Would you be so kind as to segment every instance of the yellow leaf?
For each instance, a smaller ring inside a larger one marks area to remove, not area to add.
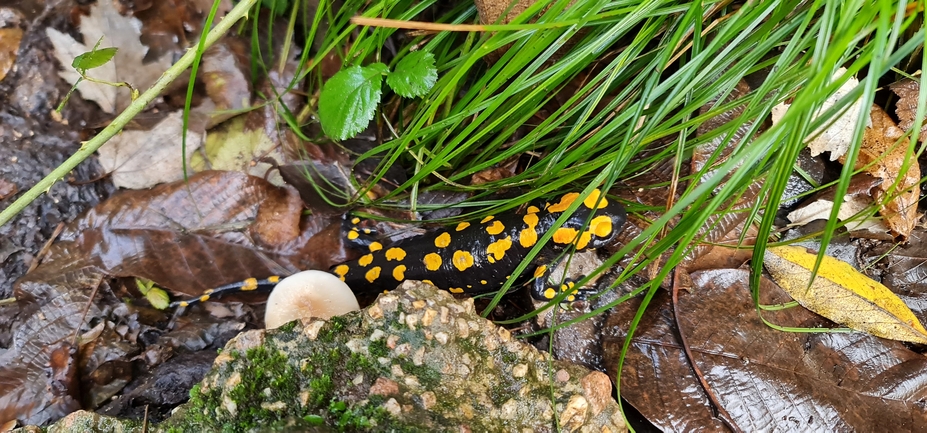
[[[927,331],[904,302],[883,285],[867,277],[845,262],[827,256],[823,258],[814,282],[809,286],[811,275],[817,256],[800,247],[785,246],[767,249],[763,262],[776,282],[795,300],[810,310],[842,325],[888,339],[927,344]]]

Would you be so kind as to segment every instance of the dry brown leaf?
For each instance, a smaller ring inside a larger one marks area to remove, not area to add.
[[[873,105],[870,112],[871,127],[866,128],[855,168],[860,169],[865,167],[865,171],[876,178],[882,179],[882,183],[876,191],[874,198],[881,204],[880,212],[889,228],[892,235],[903,240],[910,236],[917,221],[917,203],[919,199],[919,190],[920,170],[915,155],[906,155],[910,144],[908,139],[903,137],[904,131],[896,126],[893,120],[878,105]],[[901,172],[906,161],[909,165],[905,172]]]
[[[767,249],[763,262],[775,280],[791,297],[810,310],[845,326],[885,338],[922,344],[927,344],[927,331],[906,304],[886,287],[862,274],[847,263],[824,255],[813,284],[809,284],[817,256],[800,247],[783,246]]]
[[[149,131],[137,130],[125,131],[114,137],[99,150],[99,162],[106,171],[112,173],[113,184],[117,187],[131,189],[145,189],[158,184],[183,179],[183,169],[181,133],[183,129],[182,111],[178,111],[170,114]],[[194,152],[201,146],[203,133],[188,129],[185,158],[189,161]]]
[[[892,84],[888,87],[900,97],[896,104],[896,108],[895,112],[899,120],[898,127],[905,131],[909,131],[914,125],[915,116],[917,108],[919,88],[919,81],[907,79]],[[927,122],[921,126],[919,136],[920,141],[924,141],[924,138],[927,133]]]
[[[12,28],[0,29],[0,80],[3,80],[8,72],[12,67],[16,60],[23,34],[22,30],[16,27]]]
[[[76,83],[81,76],[70,66],[76,56],[92,50],[96,43],[103,37],[100,47],[116,47],[118,50],[113,60],[102,66],[88,71],[88,75],[94,78],[111,82],[127,82],[137,89],[147,89],[171,64],[171,58],[166,55],[151,63],[142,63],[149,49],[140,42],[141,24],[137,19],[120,15],[111,0],[101,0],[91,7],[91,14],[81,18],[80,31],[83,37],[84,43],[78,42],[68,35],[49,27],[46,32],[54,47],[55,56],[62,65],[59,76],[70,84]],[[97,103],[104,112],[111,113],[124,109],[131,101],[129,89],[84,80],[78,86],[78,90],[83,98]]]
[[[811,137],[815,137],[808,145],[812,156],[816,156],[826,151],[830,153],[830,160],[834,161],[846,153],[852,140],[852,133],[856,124],[865,119],[860,119],[862,104],[861,100],[856,100],[851,106],[830,125],[826,125],[810,134]],[[825,100],[815,115],[816,117],[829,109],[840,99],[852,91],[860,83],[856,78],[852,77],[832,95]],[[782,117],[791,105],[783,103],[772,109],[772,120],[775,125]],[[839,68],[832,76],[835,80],[847,72],[846,68]]]

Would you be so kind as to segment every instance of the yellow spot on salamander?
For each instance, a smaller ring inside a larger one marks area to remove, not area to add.
[[[371,252],[375,252],[381,250],[382,250],[383,246],[380,242],[372,242],[369,246],[369,251]]]
[[[449,233],[445,232],[436,237],[434,243],[437,248],[444,248],[451,244],[451,237]]]
[[[504,224],[497,220],[491,224],[486,227],[486,232],[491,235],[497,235],[503,232],[505,228]]]
[[[586,248],[588,244],[591,239],[591,232],[588,231],[584,231],[580,236],[579,240],[576,244],[576,248],[581,250]]]
[[[563,212],[579,197],[579,193],[573,192],[566,194],[562,196],[560,201],[556,204],[552,205],[547,208],[547,211],[552,213],[557,212]]]
[[[436,271],[441,267],[442,261],[441,256],[436,253],[429,253],[423,257],[423,262],[427,270],[432,271]]]
[[[255,290],[257,287],[257,280],[254,278],[249,278],[245,280],[244,280],[240,290],[244,291],[248,291]]]
[[[272,276],[267,279],[270,283],[274,283],[275,284],[279,282],[281,278],[280,276]]]
[[[562,244],[567,244],[572,243],[576,238],[579,232],[575,229],[562,227],[557,229],[552,238],[555,243]]]
[[[470,223],[468,222],[462,222],[458,224],[455,230],[457,231],[461,231],[465,229],[470,226]]]
[[[203,295],[198,298],[199,303],[200,302],[205,302],[209,300],[210,298],[210,296],[208,295]]]
[[[434,286],[434,283],[430,280],[429,280],[425,279],[427,280],[423,280],[421,281],[430,285]]]
[[[464,289],[463,288],[459,288],[451,287],[452,288],[448,288],[448,291],[455,294],[459,294],[464,293]]]
[[[486,285],[488,284],[487,280],[480,280],[480,282],[482,285]]]
[[[557,292],[552,288],[548,288],[544,291],[543,296],[547,299],[552,299],[556,296]]]
[[[596,217],[591,220],[589,230],[593,233],[598,237],[606,237],[611,234],[613,229],[612,224],[612,219],[607,216],[602,215]]]
[[[362,229],[363,233],[367,234],[371,234],[371,230],[368,228]]]
[[[454,252],[452,261],[454,266],[460,271],[463,271],[473,266],[474,260],[472,255],[470,252],[458,250]]]
[[[481,220],[481,224],[484,224],[494,219],[494,216],[492,215],[490,215]]]
[[[359,233],[355,230],[354,231],[353,229],[348,232],[347,237],[350,240],[355,240],[359,237]]]
[[[355,224],[359,224],[361,220],[357,217],[355,217],[351,219],[351,223],[357,225]]]
[[[534,277],[536,278],[540,278],[544,276],[547,270],[547,266],[545,265],[541,265],[536,268],[536,269],[534,273]]]
[[[202,294],[205,295],[211,295],[214,291],[213,289],[209,289],[207,290]]]
[[[495,263],[496,260],[501,260],[504,256],[507,250],[511,248],[512,244],[511,237],[509,236],[504,239],[498,240],[490,244],[487,248],[487,258],[490,263]]]
[[[339,276],[343,277],[347,274],[349,270],[349,266],[345,264],[341,264],[334,268],[334,273]]]
[[[538,237],[536,229],[539,220],[538,215],[536,213],[530,213],[523,216],[523,221],[527,227],[522,230],[519,236],[519,242],[522,247],[528,248],[534,245],[537,241]]]
[[[519,243],[522,247],[527,248],[532,247],[536,243],[538,239],[538,235],[535,228],[526,228],[521,231],[519,238]]]
[[[524,222],[529,228],[534,229],[537,225],[539,221],[538,215],[535,213],[531,213],[523,216],[523,220]]]
[[[593,210],[606,207],[608,203],[607,199],[602,195],[600,189],[594,189],[589,195],[583,203],[586,207]]]
[[[402,261],[406,256],[406,252],[402,248],[394,247],[385,252],[385,257],[387,261],[397,260],[398,261]]]
[[[530,214],[538,213],[541,210],[536,206],[532,205],[527,208],[527,213]]]
[[[373,254],[366,254],[358,259],[358,264],[359,262],[360,266],[365,267],[372,263],[373,259]]]
[[[381,269],[379,266],[375,266],[366,272],[365,277],[368,282],[372,283],[379,277]]]
[[[406,271],[406,266],[400,264],[394,268],[392,274],[394,278],[398,281],[402,281],[405,279],[404,275],[405,269]]]

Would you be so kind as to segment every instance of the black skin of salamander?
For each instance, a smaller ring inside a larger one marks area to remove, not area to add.
[[[403,279],[427,280],[438,287],[456,293],[477,294],[496,290],[502,286],[534,245],[523,246],[520,241],[523,229],[527,227],[525,217],[533,207],[528,205],[522,212],[511,212],[497,216],[486,222],[473,221],[463,230],[451,227],[375,250],[369,246],[380,243],[355,239],[355,242],[368,248],[369,264],[361,265],[363,258],[333,267],[331,271],[342,278],[356,294],[368,294],[395,289]],[[582,249],[600,248],[611,243],[626,222],[626,210],[613,199],[606,199],[605,203],[600,202],[594,211],[583,202],[561,227],[581,231],[590,229],[586,224],[597,217],[606,217],[610,223],[610,230],[603,236],[592,235]],[[536,268],[528,267],[527,274],[536,276],[531,292],[533,297],[542,301],[551,299],[551,293],[547,287],[548,273],[566,248],[573,248],[565,243],[558,244],[552,237],[533,260],[537,265],[546,267],[546,272],[533,272]],[[183,307],[227,293],[258,290],[265,291],[274,287],[281,277],[273,276],[262,280],[252,279],[225,285],[209,291],[197,298],[173,303],[172,307]],[[565,209],[561,202],[533,204],[537,221],[533,236],[537,241],[552,227]],[[495,263],[489,260],[487,250],[490,244],[511,237],[511,246]],[[456,268],[452,262],[457,251],[470,253],[472,265],[462,271]],[[435,270],[426,269],[424,259],[430,253],[436,253],[441,259],[441,266]],[[400,248],[406,254],[402,260],[387,260],[386,255],[393,248]],[[368,281],[366,273],[371,269],[380,266],[379,276],[372,282]],[[434,242],[446,233],[449,237],[448,245],[440,249]],[[500,222],[504,230],[496,234],[490,234],[486,228]],[[400,263],[406,267],[401,279],[394,278],[393,271]],[[348,272],[337,272],[341,266],[347,266]],[[551,207],[559,210],[550,212]]]
[[[360,259],[347,262],[348,271],[342,278],[356,294],[376,293],[395,289],[402,280],[394,278],[392,271],[399,264],[406,266],[402,279],[427,280],[437,287],[457,293],[476,294],[498,290],[503,285],[532,248],[533,244],[525,247],[520,244],[521,231],[527,226],[523,219],[527,211],[511,212],[495,217],[486,223],[475,221],[461,231],[457,231],[454,226],[421,236],[408,239],[370,253],[373,257],[366,266],[361,266]],[[605,215],[611,220],[611,229],[606,237],[593,236],[583,249],[600,248],[611,243],[626,221],[626,210],[613,199],[607,199],[607,205],[593,211],[581,203],[579,207],[561,227],[581,230],[592,217]],[[535,204],[539,210],[535,234],[538,240],[552,227],[563,212],[548,212],[544,203]],[[567,246],[555,243],[551,238],[535,258],[535,264],[554,266],[553,262]],[[511,236],[512,245],[499,260],[492,263],[488,260],[487,248],[490,244]],[[469,252],[473,258],[472,266],[462,271],[453,265],[453,256],[456,251]],[[441,258],[441,267],[436,270],[427,270],[423,258],[430,253],[437,253]],[[406,256],[401,260],[387,260],[385,253],[393,247],[402,249]],[[497,220],[505,226],[502,232],[494,235],[487,232],[485,227]],[[546,282],[536,282],[532,296],[540,300],[547,300],[541,293]],[[451,235],[448,247],[438,248],[434,241],[445,233]],[[380,267],[379,275],[373,282],[367,281],[366,272],[375,267]],[[535,268],[529,265],[525,273],[530,276]],[[336,266],[331,270],[338,275]],[[542,278],[547,279],[546,273]]]

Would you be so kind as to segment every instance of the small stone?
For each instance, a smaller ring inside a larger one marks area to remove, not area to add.
[[[588,403],[586,399],[580,395],[573,395],[568,402],[565,409],[560,415],[560,419],[563,429],[572,432],[579,428],[585,423],[588,406]]]
[[[528,366],[525,364],[518,364],[513,367],[512,371],[512,375],[517,378],[524,378],[528,371]]]
[[[462,318],[458,318],[457,322],[457,326],[458,336],[462,338],[467,338],[469,335],[469,327],[467,324],[466,320]]]
[[[326,322],[327,321],[316,319],[311,321],[303,327],[303,333],[309,340],[314,341],[316,340],[319,332]]]
[[[416,366],[420,366],[424,364],[425,351],[425,347],[421,347],[417,350],[416,350],[412,357],[413,364]]]
[[[367,353],[367,349],[368,345],[367,345],[366,341],[359,339],[352,339],[345,343],[345,347],[346,347],[353,353]]]
[[[421,322],[423,326],[430,327],[434,320],[437,315],[437,311],[433,309],[426,309],[423,314]]]
[[[375,320],[381,320],[384,316],[383,311],[379,304],[374,304],[367,309],[367,313],[369,317]]]
[[[355,385],[359,385],[363,383],[364,379],[364,375],[363,373],[359,373],[352,379],[352,383]]]
[[[437,332],[434,336],[436,341],[443,345],[446,344],[449,340],[449,336],[447,333],[443,332]]]
[[[436,404],[437,400],[435,393],[431,391],[427,391],[421,394],[422,404],[424,409],[429,410]]]
[[[416,330],[416,329],[419,319],[418,315],[410,314],[405,317],[406,318],[405,322],[409,329],[413,331]]]
[[[394,377],[400,377],[404,376],[404,373],[400,365],[394,363],[391,367],[391,372]]]
[[[400,337],[397,335],[392,335],[388,336],[386,340],[386,346],[391,350],[395,349],[397,345],[397,343]]]
[[[286,403],[282,401],[272,402],[274,403],[264,402],[261,403],[261,408],[269,411],[280,412],[285,411],[287,407]]]
[[[554,377],[556,381],[562,383],[566,382],[570,380],[570,376],[569,372],[564,369],[560,369],[555,373]]]
[[[611,382],[608,376],[602,372],[594,371],[583,377],[580,381],[583,390],[592,410],[591,416],[596,416],[600,413],[610,404],[616,403],[612,397],[612,387]]]
[[[406,376],[405,380],[404,381],[405,385],[416,388],[420,387],[420,383],[416,376]]]
[[[440,310],[440,323],[445,324],[447,324],[449,320],[449,311],[448,307],[444,306],[441,306],[439,310]]]
[[[371,387],[368,393],[370,395],[390,396],[399,394],[399,384],[396,382],[387,378],[379,377]]]
[[[383,405],[384,409],[388,412],[395,417],[398,417],[401,413],[401,408],[398,402],[393,398],[388,399]]]
[[[378,341],[382,339],[386,336],[386,334],[383,330],[379,329],[375,329],[370,335],[369,339],[371,340],[369,341]]]
[[[506,419],[514,419],[517,414],[518,403],[515,399],[510,399],[503,403],[501,407],[499,417]]]
[[[419,310],[424,308],[427,305],[425,300],[416,300],[412,302],[412,306],[415,310]]]

